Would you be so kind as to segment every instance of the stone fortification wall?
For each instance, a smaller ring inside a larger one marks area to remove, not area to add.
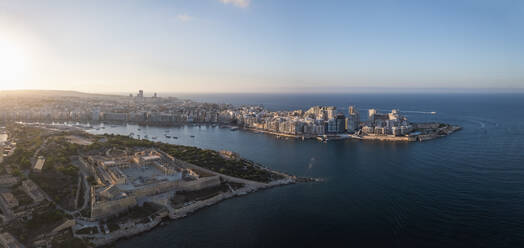
[[[180,187],[176,190],[183,191],[194,191],[217,186],[221,184],[221,181],[219,176],[213,176],[209,177],[206,177],[197,179],[197,180],[185,182],[184,182],[178,186]]]
[[[91,215],[91,219],[98,219],[107,217],[115,215],[128,210],[128,209],[137,205],[136,197],[132,196],[128,197],[122,199],[109,201],[100,201],[95,203],[92,208]]]
[[[119,200],[103,201],[98,201],[93,204],[91,214],[91,219],[100,219],[115,215],[128,210],[128,209],[137,205],[138,203],[137,198],[155,195],[167,192],[172,190],[183,191],[195,191],[210,187],[218,186],[221,182],[219,176],[213,176],[190,181],[184,181],[182,180],[170,182],[165,182],[144,187],[134,191],[131,196]]]
[[[212,187],[220,185],[220,176],[211,176],[213,177],[200,178],[196,180],[190,181],[179,180],[170,182],[164,182],[143,187],[134,191],[133,195],[137,197],[141,197],[154,195],[166,192],[171,190],[184,191],[193,191],[203,189],[208,187]]]

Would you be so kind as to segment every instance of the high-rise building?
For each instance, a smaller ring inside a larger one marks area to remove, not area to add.
[[[99,121],[100,119],[100,110],[99,108],[95,108],[94,110],[93,108],[91,120],[94,121]]]
[[[353,132],[359,128],[360,122],[359,113],[355,108],[354,106],[350,106],[349,108],[347,122],[347,126],[346,128],[348,132]]]
[[[345,131],[345,117],[342,113],[338,113],[335,119],[336,125],[336,132],[339,133],[344,133]]]
[[[327,108],[326,106],[326,111],[328,121],[330,119],[334,119],[336,116],[336,107],[332,106],[328,106]]]
[[[139,98],[143,98],[144,97],[144,93],[143,90],[139,90],[139,92],[137,96]]]
[[[368,122],[369,120],[372,124],[375,120],[375,114],[377,113],[376,109],[369,109],[368,112]]]
[[[394,121],[398,120],[400,116],[399,111],[398,109],[393,109],[388,115],[389,120],[394,120]]]
[[[330,120],[326,121],[327,125],[327,128],[326,133],[337,133],[337,123],[335,119],[328,119]]]

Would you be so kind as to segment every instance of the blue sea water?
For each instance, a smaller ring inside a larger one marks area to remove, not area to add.
[[[237,104],[262,104],[270,109],[305,109],[313,105],[332,105],[347,114],[347,105],[356,105],[364,117],[368,108],[388,110],[395,108],[406,111],[437,112],[436,115],[406,112],[411,121],[437,121],[460,125],[464,129],[445,138],[419,143],[392,143],[349,140],[322,143],[312,140],[286,140],[263,134],[204,126],[189,126],[177,128],[141,127],[141,131],[134,125],[109,127],[95,132],[127,134],[131,132],[157,136],[160,141],[212,149],[228,149],[274,169],[298,175],[324,178],[326,182],[301,184],[279,187],[228,200],[201,210],[193,215],[157,228],[152,231],[117,243],[117,247],[365,247],[524,247],[524,94],[440,94],[282,95],[224,95],[211,95],[184,95],[183,97],[201,101]],[[164,139],[165,129],[178,139]]]

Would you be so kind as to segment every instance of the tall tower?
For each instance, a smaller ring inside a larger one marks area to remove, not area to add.
[[[376,109],[369,109],[368,114],[368,120],[373,123],[374,123],[375,119],[375,114],[377,113]]]
[[[358,129],[360,124],[360,120],[359,113],[354,106],[349,106],[348,115],[348,119],[347,128],[348,132],[353,132]]]
[[[326,112],[328,120],[330,119],[334,119],[336,116],[336,107],[332,106],[328,106],[327,108],[326,106]]]

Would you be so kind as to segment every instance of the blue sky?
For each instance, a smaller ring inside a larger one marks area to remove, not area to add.
[[[393,89],[478,89],[495,88],[511,90],[524,87],[524,1],[353,1],[233,0],[149,1],[142,0],[112,1],[0,1],[0,51],[17,51],[0,60],[7,76],[0,76],[0,89],[29,88],[52,89],[68,89],[97,92],[133,92],[140,88],[150,92],[331,92],[377,91]]]

